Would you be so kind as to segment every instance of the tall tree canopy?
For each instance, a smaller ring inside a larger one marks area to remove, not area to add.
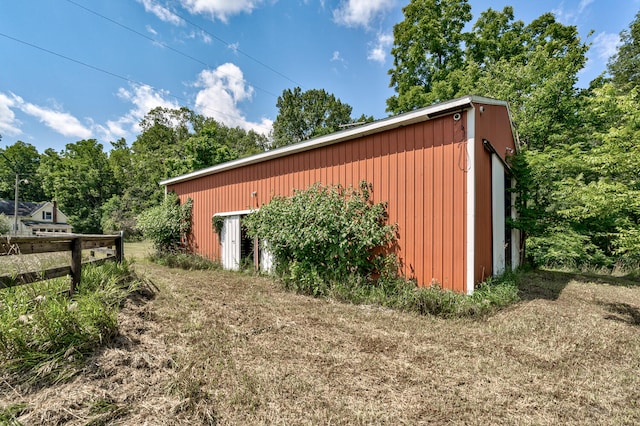
[[[60,154],[49,148],[42,156],[38,173],[41,177],[45,194],[51,199],[57,200],[61,209],[67,214],[75,232],[84,233],[101,233],[101,206],[115,193],[117,188],[107,155],[103,150],[103,146],[94,139],[90,139],[68,144]]]
[[[618,49],[617,54],[612,57],[608,65],[608,68],[613,80],[614,84],[622,90],[626,90],[640,86],[640,11],[630,25],[630,28],[622,31],[620,35],[621,44]]]
[[[292,90],[287,88],[278,98],[276,106],[280,109],[273,125],[273,136],[272,147],[275,148],[291,144],[340,130],[340,126],[353,122],[351,117],[352,107],[342,102],[332,94],[328,93],[324,90],[311,89],[303,92],[300,87],[296,87]]]
[[[20,184],[19,191],[19,198],[24,201],[38,202],[45,201],[45,197],[39,177],[36,173],[40,163],[40,155],[37,150],[33,145],[20,141],[16,141],[13,145],[7,146],[4,150],[0,150],[3,155],[0,155],[0,198],[13,200],[15,193],[15,174],[18,173],[21,180],[24,179],[28,181]]]
[[[391,77],[390,85],[398,93],[387,100],[388,110],[394,113],[405,112],[451,98],[451,93],[440,94],[437,86],[447,82],[449,75],[463,66],[464,58],[462,45],[464,40],[463,28],[471,19],[471,7],[466,0],[412,0],[403,10],[405,19],[394,26],[394,45],[391,51],[394,58],[394,68],[388,71]]]

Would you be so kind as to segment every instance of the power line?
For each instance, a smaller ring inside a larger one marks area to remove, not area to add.
[[[172,11],[173,14],[186,22],[196,28],[202,31],[211,37],[217,40],[222,43],[229,48],[230,48],[239,53],[258,64],[287,80],[299,87],[303,87],[301,84],[286,75],[263,62],[238,48],[234,46],[230,43],[216,35],[210,32],[199,25],[189,20],[183,16],[177,13]]]
[[[147,35],[139,31],[89,8],[72,0],[65,0],[68,2],[86,11],[112,23],[143,38],[159,45],[169,50],[206,67],[212,70],[214,67],[202,60],[190,55],[163,42]],[[279,96],[272,92],[251,83],[251,86],[265,93],[277,98]],[[244,82],[244,81],[234,76],[225,73],[226,76],[234,80]]]
[[[143,82],[133,80],[129,78],[82,61],[78,60],[31,43],[0,32],[0,36],[1,36],[13,41],[50,54],[64,59],[91,69],[125,81],[131,84],[139,86],[145,86],[155,91],[159,91],[159,89]],[[207,107],[205,109],[209,111],[218,113],[231,119],[237,118],[222,111]],[[190,100],[175,95],[169,94],[168,96],[185,103],[189,105]]]

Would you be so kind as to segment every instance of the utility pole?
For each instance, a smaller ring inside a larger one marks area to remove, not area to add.
[[[18,231],[18,201],[19,185],[20,181],[19,179],[19,175],[16,171],[15,189],[14,198],[14,235],[16,235],[17,237]]]

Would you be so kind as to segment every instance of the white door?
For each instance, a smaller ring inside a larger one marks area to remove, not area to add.
[[[505,270],[505,227],[506,222],[505,213],[505,171],[504,166],[496,154],[493,154],[491,167],[492,173],[492,229],[493,251],[492,255],[493,261],[492,263],[493,275],[501,275]]]
[[[241,247],[240,242],[240,215],[228,216],[224,217],[224,223],[221,234],[222,256],[222,260],[221,258],[223,268],[229,270],[239,270],[240,260],[240,251]]]

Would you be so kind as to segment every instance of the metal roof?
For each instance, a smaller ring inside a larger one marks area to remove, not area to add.
[[[160,185],[168,185],[186,181],[257,163],[346,141],[432,119],[432,118],[453,112],[473,108],[474,103],[505,106],[508,110],[508,102],[484,97],[469,95],[408,112],[347,129],[262,153],[216,165],[168,179],[159,182]]]

